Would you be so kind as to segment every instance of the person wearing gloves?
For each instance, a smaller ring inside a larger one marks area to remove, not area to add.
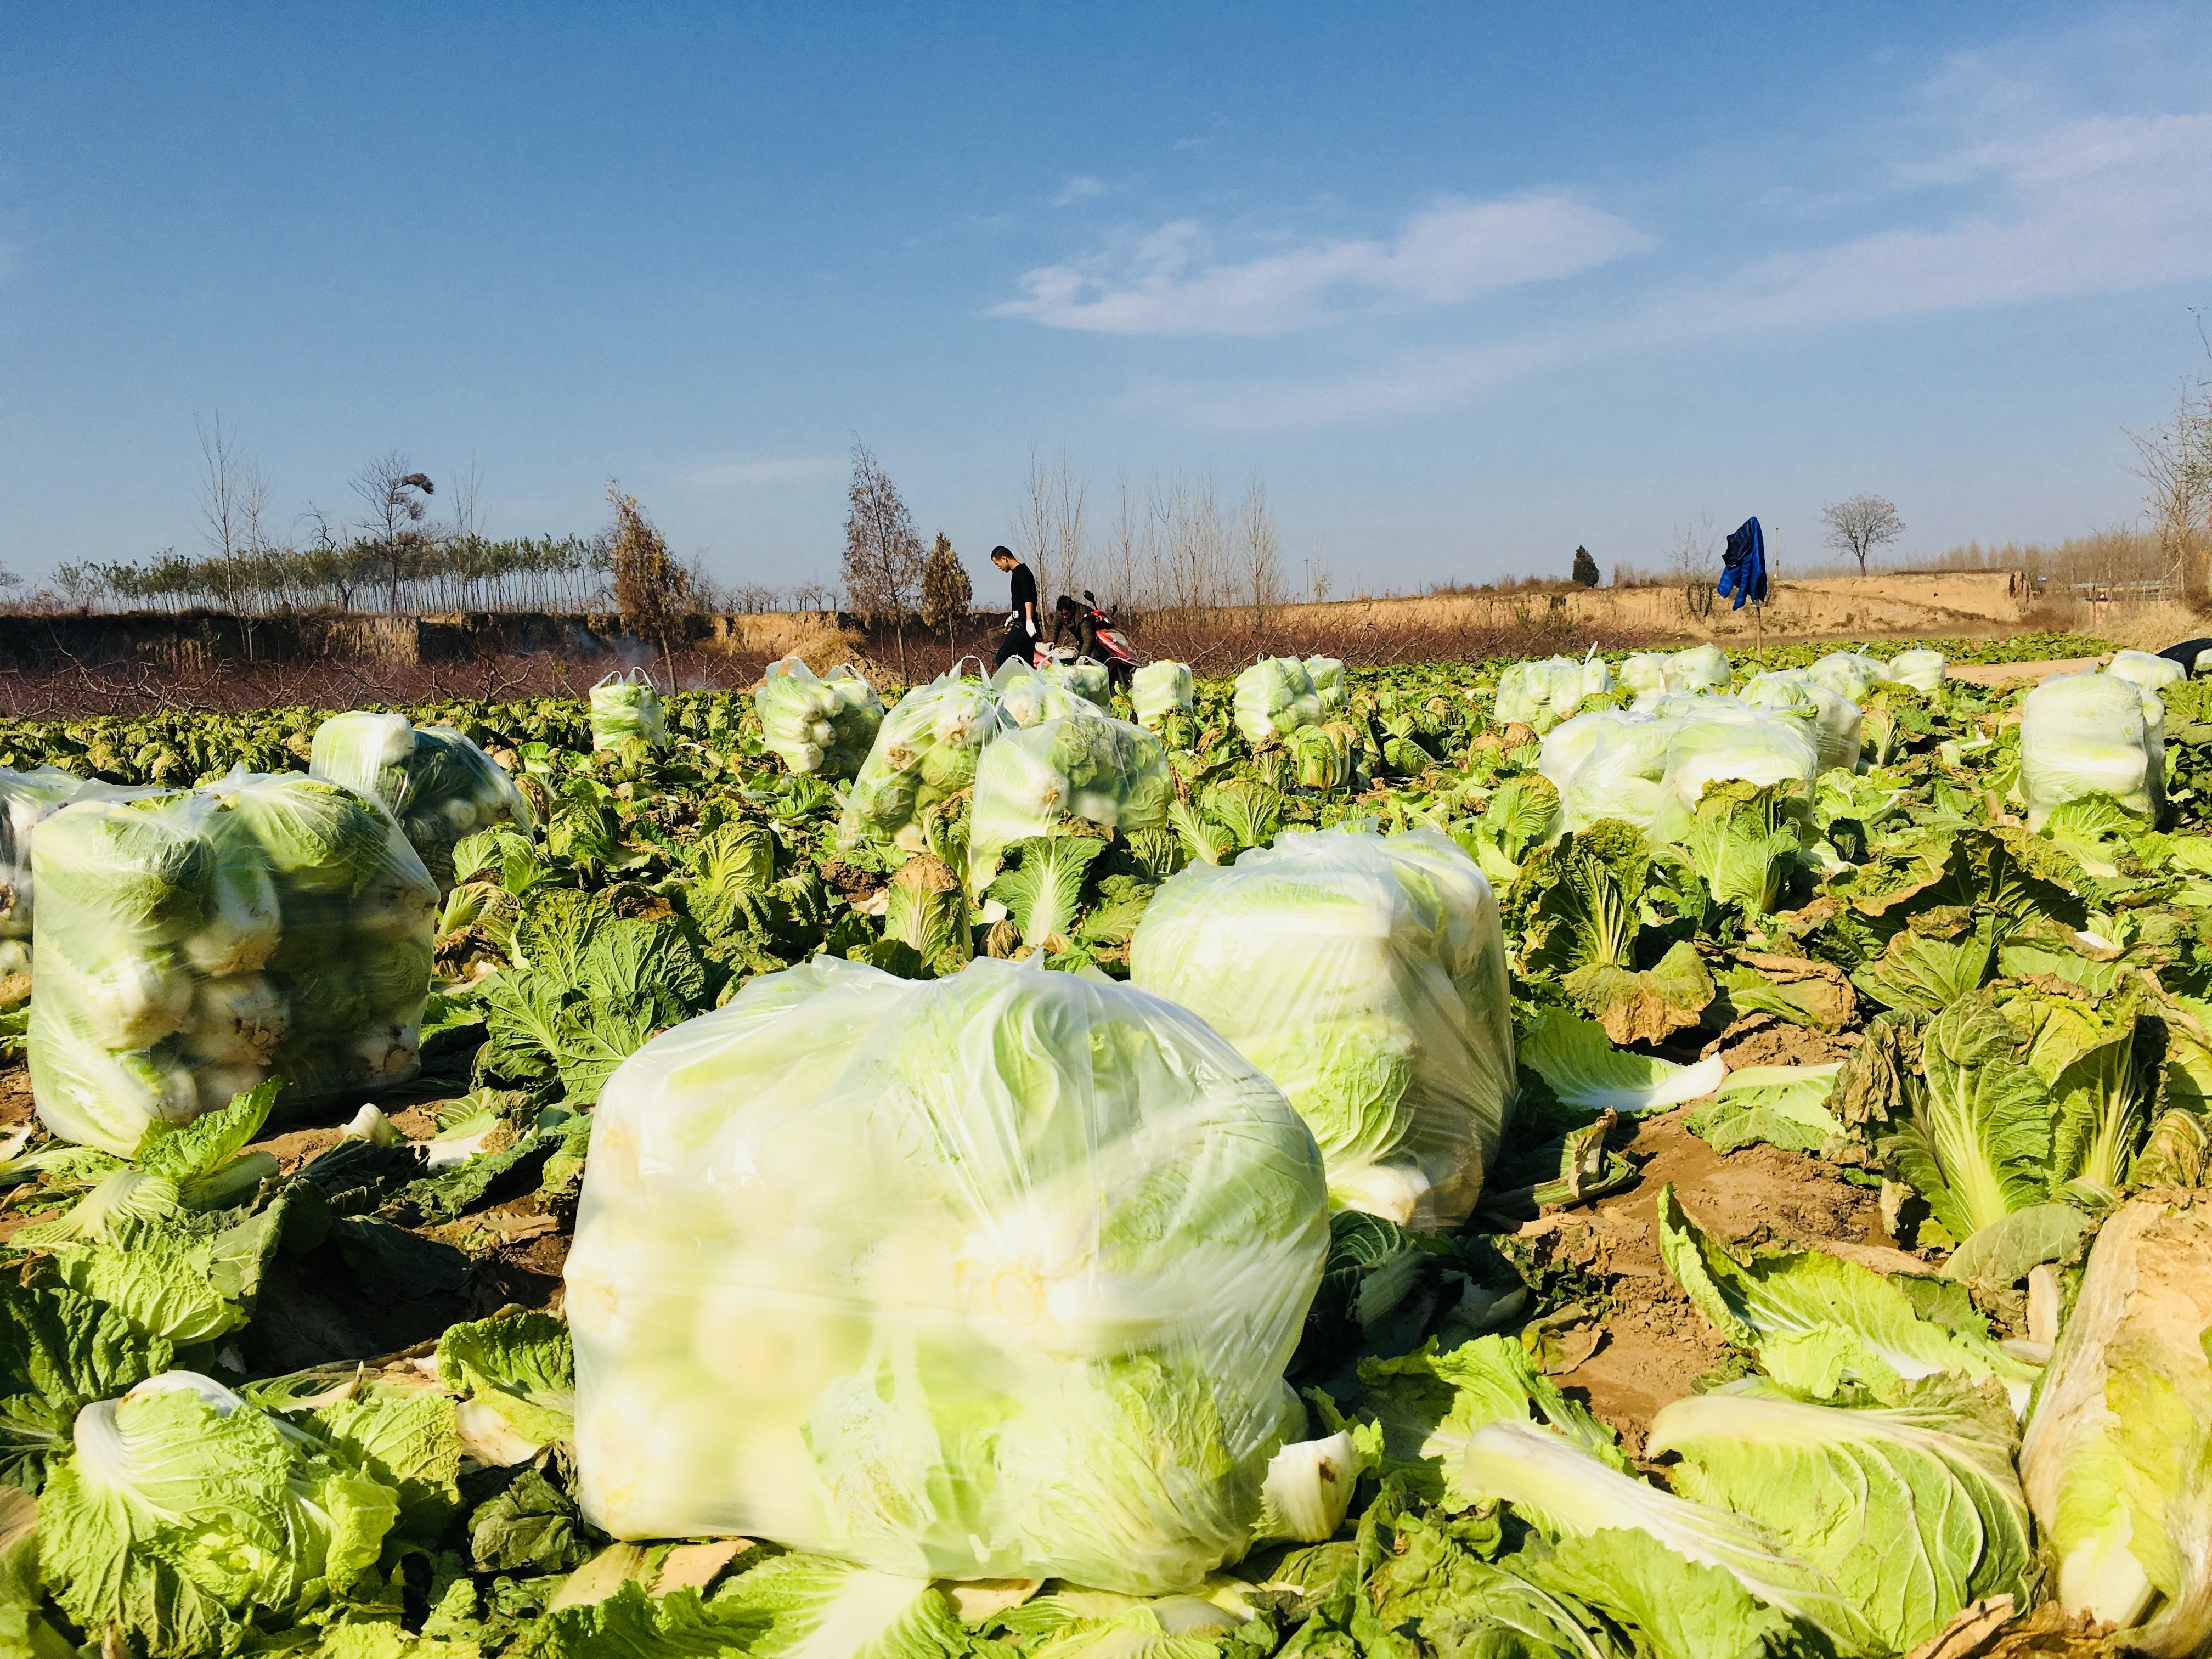
[[[1038,590],[1033,572],[1005,545],[994,547],[990,556],[992,564],[1012,577],[1011,608],[1006,631],[999,647],[994,668],[1013,659],[1027,664],[1033,660],[1035,642],[1039,635]]]

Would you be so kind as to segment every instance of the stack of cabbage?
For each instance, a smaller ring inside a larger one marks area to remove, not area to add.
[[[1321,724],[1322,716],[1320,697],[1306,665],[1300,659],[1286,658],[1263,659],[1240,672],[1234,684],[1231,714],[1239,730],[1255,748],[1280,743],[1297,727]]]
[[[1898,653],[1887,665],[1889,682],[1926,692],[1936,691],[1945,678],[1947,661],[1941,653],[1928,648],[1914,648]]]
[[[1156,731],[1164,718],[1172,714],[1189,712],[1194,702],[1194,683],[1188,664],[1164,660],[1146,665],[1135,670],[1131,684],[1132,704],[1139,723]]]
[[[1581,663],[1565,656],[1510,665],[1499,677],[1494,714],[1498,724],[1520,723],[1543,732],[1572,714],[1583,699],[1608,690],[1613,683],[1607,665],[1594,655]]]
[[[1797,720],[1813,744],[1820,769],[1856,770],[1862,754],[1863,713],[1858,704],[1805,672],[1779,671],[1757,673],[1741,692],[1741,701],[1783,719]]]
[[[959,674],[956,669],[908,693],[887,714],[847,799],[837,838],[846,848],[870,844],[915,852],[927,845],[923,816],[931,807],[969,787],[975,781],[978,755],[1006,726],[995,692],[981,678]]]
[[[2181,665],[2167,658],[2133,649],[2124,649],[2115,653],[2106,670],[2108,674],[2131,681],[2148,693],[2157,693],[2187,680],[2190,672]]]
[[[665,745],[666,732],[662,702],[650,678],[642,669],[633,669],[627,676],[611,672],[592,688],[588,699],[594,749],[610,749],[635,738],[657,749]]]
[[[1562,827],[1575,831],[1602,817],[1625,820],[1672,842],[1686,834],[1700,794],[1711,783],[1739,779],[1763,786],[1791,781],[1809,784],[1822,768],[1820,746],[1826,744],[1838,766],[1856,763],[1858,711],[1820,687],[1773,674],[1760,692],[1762,706],[1739,696],[1670,695],[1641,698],[1634,711],[1596,710],[1565,722],[1546,735],[1537,769],[1560,793]]]
[[[798,657],[788,657],[769,665],[753,701],[762,723],[764,745],[781,759],[789,771],[846,780],[855,775],[866,757],[884,716],[884,705],[871,684],[857,670],[845,665],[817,678]]]
[[[748,1535],[925,1578],[1047,1577],[1143,1595],[1181,1589],[1249,1546],[1270,1459],[1304,1419],[1282,1378],[1319,1278],[1328,1236],[1320,1155],[1280,1093],[1192,1013],[1125,987],[988,958],[937,981],[908,981],[854,963],[821,958],[752,981],[727,1006],[668,1031],[629,1058],[601,1093],[566,1283],[578,1378],[576,1443],[584,1512],[618,1539]]]
[[[396,1085],[413,1075],[430,969],[436,887],[394,821],[372,801],[341,786],[307,777],[235,775],[217,785],[122,801],[85,800],[64,807],[40,824],[33,854],[39,902],[39,963],[30,1016],[31,1073],[40,1115],[57,1136],[130,1157],[151,1121],[184,1122],[277,1074],[291,1084],[287,1101],[300,1102]]]
[[[2021,786],[2030,827],[2039,831],[2052,810],[2063,802],[2090,795],[2107,795],[2125,810],[2154,823],[2162,809],[2164,774],[2163,704],[2154,694],[2130,679],[2092,672],[2048,678],[2030,692],[2022,707],[2020,742]]]
[[[1660,840],[1678,843],[1687,836],[1698,803],[1707,786],[1722,781],[1746,781],[1761,787],[1793,783],[1810,787],[1821,767],[1807,721],[1771,716],[1733,697],[1698,698],[1696,713],[1683,718],[1670,737],[1650,830]]]
[[[1649,829],[1656,812],[1672,737],[1684,722],[1679,715],[1600,708],[1560,723],[1544,738],[1537,770],[1553,783],[1560,798],[1562,828],[1577,831],[1601,818],[1617,818]]]
[[[1673,653],[1635,653],[1625,659],[1619,670],[1618,681],[1642,696],[1665,693],[1688,693],[1729,686],[1733,671],[1725,652],[1708,642]]]
[[[1498,1146],[1516,1078],[1501,918],[1490,884],[1467,854],[1432,830],[1392,835],[1338,830],[1280,835],[1272,849],[1244,853],[1232,866],[1192,866],[1162,884],[1131,943],[1131,982],[1192,1009],[1284,1089],[1322,1146],[1332,1202],[1423,1228],[1455,1227],[1472,1210]]]
[[[1049,832],[1073,820],[1123,832],[1165,828],[1175,793],[1172,773],[1159,739],[1140,726],[1093,713],[1084,712],[1002,734],[988,746],[977,764],[969,832],[969,886],[978,893],[990,882],[1004,850],[1016,842]]]
[[[1324,719],[1342,713],[1346,706],[1346,695],[1344,679],[1345,668],[1342,660],[1314,654],[1304,659],[1316,690]]]
[[[535,829],[534,813],[510,776],[471,739],[450,727],[416,728],[403,714],[358,711],[333,717],[317,728],[311,749],[310,775],[349,787],[379,801],[398,818],[403,831],[441,890],[452,887],[453,847],[463,836],[500,824],[514,824],[526,831]]]
[[[1102,709],[1110,707],[1112,696],[1111,672],[1105,665],[1090,659],[1079,657],[1064,665],[1057,665],[1045,672],[1056,673],[1073,693]]]
[[[33,829],[40,821],[89,787],[83,780],[54,767],[40,767],[26,772],[0,769],[0,974],[30,970],[34,891],[31,865]]]
[[[1088,704],[1069,684],[1065,672],[1055,667],[1036,668],[1010,659],[993,674],[990,683],[1006,720],[1018,727],[1032,727],[1076,712]]]

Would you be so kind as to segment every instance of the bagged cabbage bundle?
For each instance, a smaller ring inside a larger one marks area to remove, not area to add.
[[[1755,675],[1740,695],[1742,702],[1781,717],[1799,720],[1807,727],[1820,769],[1856,770],[1862,756],[1863,715],[1858,705],[1806,673],[1796,671],[1770,671]]]
[[[1045,672],[1056,672],[1072,691],[1100,709],[1110,708],[1113,691],[1110,671],[1105,665],[1088,658],[1079,657],[1073,660]]]
[[[979,752],[1006,726],[995,692],[982,679],[960,674],[956,669],[906,694],[887,714],[850,791],[840,822],[838,842],[848,848],[870,843],[915,853],[927,846],[922,818],[927,809],[974,784]]]
[[[2134,649],[2124,649],[2115,653],[2105,672],[2132,682],[2148,692],[2157,693],[2166,687],[2186,681],[2190,672],[2182,665],[2166,658]]]
[[[1657,694],[1667,690],[1667,667],[1669,659],[1665,654],[1654,653],[1634,653],[1627,656],[1620,665],[1617,675],[1618,682],[1638,694]]]
[[[608,674],[592,689],[588,701],[594,749],[612,749],[626,739],[638,738],[655,748],[664,747],[667,738],[661,698],[644,669]]]
[[[1561,801],[1560,824],[1565,830],[1579,830],[1602,818],[1619,819],[1648,830],[1656,813],[1671,738],[1684,722],[1679,715],[1601,709],[1572,719],[1547,735],[1538,770],[1555,785]],[[1554,739],[1567,739],[1555,750]]]
[[[987,747],[977,763],[969,829],[969,887],[979,894],[996,873],[1002,852],[1017,841],[1048,833],[1072,821],[1126,832],[1167,827],[1169,805],[1175,799],[1174,777],[1159,740],[1140,726],[1095,713],[1083,713],[1002,734]]]
[[[1612,678],[1607,665],[1593,657],[1582,663],[1561,655],[1547,659],[1509,665],[1500,676],[1493,715],[1499,724],[1517,723],[1529,726],[1540,733],[1574,714],[1583,697],[1601,693],[1611,688]]]
[[[1087,702],[1070,687],[1064,674],[1053,668],[1039,669],[1012,660],[1002,664],[989,681],[1005,719],[1018,727],[1031,727],[1068,715],[1086,706]]]
[[[1572,716],[1552,729],[1541,740],[1536,770],[1563,793],[1577,768],[1622,727],[1646,718],[1620,709],[1602,708]]]
[[[1324,718],[1340,714],[1346,706],[1346,691],[1344,681],[1345,668],[1342,660],[1314,654],[1304,659],[1319,700]]]
[[[868,754],[884,715],[884,705],[872,687],[857,670],[844,665],[819,678],[798,657],[787,657],[768,665],[755,700],[765,744],[793,773],[841,780],[854,777]]]
[[[1343,829],[1281,834],[1271,849],[1244,853],[1233,866],[1190,866],[1161,885],[1131,942],[1131,982],[1191,1009],[1282,1087],[1323,1150],[1332,1203],[1425,1229],[1455,1228],[1472,1212],[1498,1145],[1516,1084],[1509,994],[1500,915],[1489,883],[1463,851],[1431,830],[1391,835]]]
[[[318,728],[312,741],[310,775],[349,787],[377,800],[392,813],[441,890],[452,887],[453,847],[462,837],[502,823],[534,830],[536,816],[508,774],[469,738],[450,727],[416,728],[402,714],[358,711],[331,717]]]
[[[1687,834],[1698,801],[1708,784],[1740,780],[1762,787],[1796,782],[1809,788],[1820,769],[1814,744],[1803,723],[1774,717],[1739,705],[1736,709],[1714,710],[1714,717],[1686,720],[1671,737],[1651,830],[1662,841],[1680,842]]]
[[[2154,823],[2163,807],[2163,703],[2130,679],[2091,672],[2047,678],[2024,700],[2020,737],[2021,787],[2030,828],[2039,832],[2053,808],[2070,799],[2097,794],[2109,796],[2125,810]]]
[[[60,769],[42,766],[25,772],[0,768],[0,973],[28,972],[33,921],[33,884],[31,857],[35,827],[50,814],[88,790],[102,792],[102,788]]]
[[[1890,678],[1888,665],[1859,652],[1832,652],[1819,659],[1802,672],[1853,703],[1863,702],[1873,687]]]
[[[1241,672],[1234,683],[1232,708],[1234,721],[1249,743],[1257,747],[1281,742],[1296,727],[1321,724],[1322,718],[1320,698],[1305,663],[1296,658],[1263,659]]]
[[[276,1074],[289,1082],[286,1105],[393,1086],[416,1073],[420,1022],[428,987],[437,889],[394,820],[372,800],[339,785],[304,776],[237,775],[199,789],[67,805],[40,824],[33,854],[40,908],[39,963],[30,1012],[31,1073],[40,1116],[57,1136],[127,1158],[135,1152],[149,1122],[184,1123]]]
[[[1283,1380],[1328,1244],[1322,1166],[1311,1137],[1278,1091],[1193,1013],[1126,987],[987,958],[936,981],[908,981],[852,962],[821,958],[754,980],[726,1006],[664,1033],[627,1060],[601,1093],[565,1284],[577,1370],[576,1449],[585,1514],[618,1539],[748,1535],[921,1578],[1048,1577],[1141,1595],[1184,1589],[1249,1547],[1271,1459],[1304,1418]]]
[[[1666,690],[1670,692],[1693,693],[1708,690],[1726,690],[1732,683],[1733,669],[1726,652],[1709,641],[1677,652],[1665,660]]]
[[[1942,653],[1931,649],[1916,648],[1897,653],[1887,665],[1887,677],[1890,682],[1930,693],[1938,689],[1945,678],[1948,665]]]
[[[1168,714],[1189,712],[1194,705],[1194,687],[1190,668],[1184,663],[1164,660],[1148,664],[1134,671],[1131,688],[1132,704],[1139,723],[1154,730]]]

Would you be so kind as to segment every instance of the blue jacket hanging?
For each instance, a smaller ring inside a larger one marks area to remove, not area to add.
[[[1728,537],[1723,560],[1723,570],[1716,589],[1720,597],[1732,597],[1731,610],[1741,610],[1747,599],[1763,605],[1767,597],[1767,580],[1762,529],[1756,516],[1749,518]]]

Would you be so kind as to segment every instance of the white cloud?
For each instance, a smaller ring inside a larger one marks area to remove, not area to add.
[[[2212,112],[2140,116],[2095,115],[2056,121],[2039,131],[1987,139],[1894,171],[1900,185],[1976,187],[1978,200],[1946,224],[1885,228],[1824,246],[1772,252],[1726,277],[1680,283],[1650,293],[1607,322],[1447,351],[1403,355],[1366,373],[1329,382],[1159,388],[1155,392],[1206,424],[1233,428],[1308,426],[1450,406],[1505,381],[1579,362],[1692,343],[2071,297],[2122,293],[2212,273]]]
[[[1442,305],[1525,283],[1564,277],[1649,247],[1650,240],[1625,222],[1563,193],[1535,193],[1482,203],[1445,197],[1408,220],[1392,240],[1349,240],[1308,245],[1235,263],[1208,261],[1213,234],[1198,221],[1173,222],[1115,251],[1077,263],[1035,268],[1022,277],[1025,297],[994,307],[994,314],[1028,319],[1050,326],[1118,334],[1219,333],[1256,337],[1312,328],[1341,313],[1343,296],[1363,295]]]
[[[1103,194],[1106,187],[1103,180],[1092,175],[1074,175],[1068,178],[1059,194],[1053,198],[1051,204],[1055,207],[1066,206],[1078,201]]]
[[[686,477],[693,488],[715,489],[750,485],[770,485],[808,482],[840,474],[847,465],[845,458],[836,456],[722,460],[695,467]]]

